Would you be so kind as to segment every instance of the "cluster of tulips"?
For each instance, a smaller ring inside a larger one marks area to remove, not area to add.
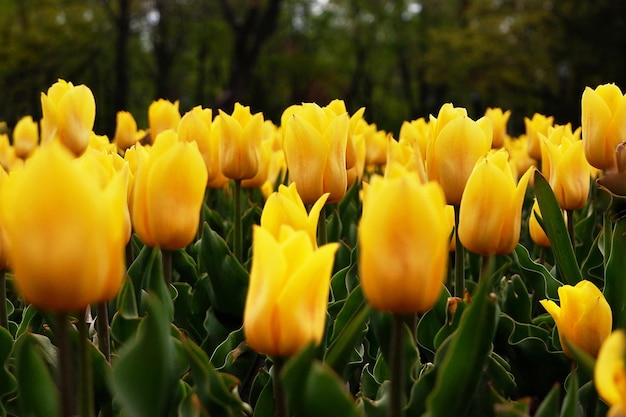
[[[403,123],[396,138],[365,121],[363,108],[351,115],[341,99],[322,106],[310,102],[286,108],[278,125],[238,103],[231,114],[198,106],[181,115],[178,104],[161,99],[149,105],[147,130],[139,129],[132,114],[119,111],[113,139],[93,132],[97,104],[89,87],[60,80],[41,95],[43,117],[39,123],[27,115],[0,139],[0,252],[4,297],[0,323],[12,341],[29,332],[26,314],[36,308],[50,323],[58,356],[59,415],[105,415],[149,416],[156,409],[134,404],[115,368],[132,367],[124,358],[124,342],[110,340],[109,308],[137,304],[155,318],[159,308],[167,312],[166,325],[193,340],[193,331],[177,325],[181,312],[175,310],[185,278],[175,259],[191,257],[197,265],[229,265],[246,284],[234,294],[219,294],[211,288],[209,299],[236,304],[243,290],[245,308],[232,314],[244,345],[264,359],[250,367],[256,373],[266,368],[270,414],[262,413],[262,393],[247,405],[222,405],[229,415],[312,415],[299,409],[288,384],[295,372],[290,360],[319,350],[335,372],[358,351],[371,319],[377,310],[390,320],[378,343],[386,364],[379,402],[366,400],[336,410],[344,415],[416,415],[471,411],[471,403],[454,401],[454,384],[470,399],[489,357],[501,304],[496,287],[516,281],[501,267],[512,257],[540,278],[544,292],[525,293],[544,312],[534,324],[558,333],[557,350],[594,374],[595,389],[612,416],[626,414],[626,334],[626,295],[619,240],[623,238],[619,204],[626,192],[626,97],[614,83],[584,89],[581,127],[554,124],[553,118],[538,114],[525,119],[526,133],[513,139],[506,132],[510,111],[490,107],[482,118],[473,121],[465,109],[445,103],[436,115]],[[107,377],[113,403],[107,407],[94,400],[89,380],[72,381],[74,366],[88,379],[82,365],[74,365],[74,344],[82,358],[97,347],[114,377]],[[435,309],[443,314],[442,325],[449,339],[446,356],[435,357],[435,370],[424,363],[418,376],[407,361],[407,352],[437,351],[442,342],[424,343],[423,330]],[[161,403],[158,415],[211,415],[213,385],[201,383],[193,360],[188,359],[195,384],[187,383],[187,400],[173,412]],[[151,250],[161,262],[162,283],[151,282],[147,288],[132,288],[132,267],[143,262],[143,250]],[[476,364],[461,363],[450,354],[465,349],[472,323],[493,323],[476,346]],[[363,306],[346,312],[342,329],[330,303],[338,300],[336,277],[353,276],[341,308],[361,296]],[[580,246],[597,248],[602,256],[600,279],[588,279],[575,254]],[[32,410],[18,376],[15,386],[0,387],[0,395],[16,410]],[[209,263],[199,248],[219,234],[225,250]],[[62,341],[76,327],[81,343]],[[231,220],[214,220],[220,203]],[[202,341],[192,347],[181,341],[192,359]],[[147,301],[156,290],[165,306]],[[534,245],[535,260],[519,241]],[[229,392],[245,388],[232,380]],[[96,328],[88,329],[93,313],[96,317]]]

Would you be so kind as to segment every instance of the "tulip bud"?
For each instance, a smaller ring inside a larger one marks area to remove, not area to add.
[[[500,148],[504,146],[505,140],[508,136],[507,131],[507,124],[509,120],[511,114],[510,110],[503,112],[501,108],[487,108],[485,112],[485,116],[489,118],[492,123],[493,129],[493,133],[492,148]]]
[[[196,143],[179,142],[176,132],[169,130],[161,133],[150,150],[139,160],[134,181],[131,215],[134,228],[141,241],[146,245],[168,249],[180,249],[190,244],[196,235],[199,222],[199,217],[207,180],[207,171]]]
[[[29,163],[22,169],[14,171],[2,185],[0,193],[0,220],[5,231],[9,248],[9,262],[14,274],[14,283],[24,299],[39,308],[55,311],[80,311],[88,305],[106,301],[114,296],[121,286],[125,269],[124,255],[125,239],[124,215],[126,195],[123,181],[114,181],[103,188],[95,177],[71,156],[68,151],[59,145],[54,143],[44,147],[29,159]]]
[[[254,225],[253,234],[253,253],[249,287],[246,300],[243,328],[248,345],[256,351],[272,356],[284,357],[292,355],[310,343],[319,344],[324,333],[331,273],[338,244],[334,242],[315,249],[307,232],[303,230],[296,231],[286,226],[282,228],[279,238],[275,238],[268,230]]]
[[[18,121],[13,132],[13,146],[15,151],[15,155],[19,158],[26,159],[33,153],[37,146],[39,141],[38,124],[33,120],[31,116],[25,116]]]
[[[486,158],[481,158],[474,168],[468,180],[460,206],[458,232],[461,243],[469,250],[482,255],[509,254],[514,250],[519,240],[521,225],[521,212],[527,185],[532,172],[530,168],[522,177],[516,186],[508,160],[508,153],[503,149],[489,153]]]
[[[625,388],[626,380],[626,366],[625,362],[626,352],[626,335],[623,329],[617,329],[610,334],[602,344],[595,363],[594,372],[594,385],[600,397],[611,407],[607,416],[620,416],[624,415],[626,403],[626,392]]]
[[[148,119],[150,131],[151,143],[154,143],[158,134],[166,130],[176,130],[181,119],[179,108],[179,101],[172,102],[165,99],[160,99],[150,103],[148,110]]]
[[[240,180],[252,178],[256,175],[259,169],[263,123],[263,113],[257,113],[252,115],[249,107],[236,103],[231,116],[220,110],[220,130],[220,149],[219,154],[222,173],[228,178],[235,180]]]
[[[553,300],[540,300],[541,304],[552,317],[556,323],[562,348],[567,355],[573,357],[567,346],[566,341],[574,345],[593,357],[597,356],[602,344],[612,331],[612,313],[609,305],[601,291],[590,281],[583,280],[574,286],[566,285],[561,286],[558,290],[560,302],[560,308]]]
[[[138,131],[136,122],[132,114],[126,111],[118,111],[116,115],[116,128],[113,141],[121,151],[124,151],[132,146],[144,135],[144,131]]]
[[[42,132],[42,143],[56,138],[65,146],[77,156],[81,155],[87,148],[95,120],[95,99],[90,89],[84,85],[75,86],[70,82],[60,80],[48,89],[48,94],[41,93],[41,100],[43,117],[41,122]]]
[[[438,298],[446,275],[450,234],[452,227],[446,209],[445,199],[441,187],[435,183],[422,184],[417,175],[413,173],[408,173],[403,176],[391,178],[374,177],[371,183],[364,192],[363,212],[359,228],[359,242],[360,254],[359,265],[362,289],[369,303],[376,309],[401,314],[424,312],[433,306]]]
[[[615,150],[617,145],[626,138],[626,97],[615,84],[603,84],[594,89],[586,87],[582,95],[581,104],[582,117],[581,122],[585,155],[590,165],[602,170],[609,170],[615,168],[616,163],[615,156]]]
[[[527,117],[524,118],[526,133],[525,135],[527,139],[527,153],[532,159],[539,160],[541,159],[541,144],[539,134],[540,133],[546,136],[548,135],[548,129],[552,126],[554,119],[553,115],[549,117],[535,112],[531,120]]]

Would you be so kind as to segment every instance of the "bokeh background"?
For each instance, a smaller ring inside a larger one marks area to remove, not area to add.
[[[382,129],[397,133],[402,122],[435,113],[445,101],[467,108],[471,117],[482,116],[486,107],[496,106],[512,110],[509,132],[522,133],[523,118],[536,112],[555,116],[555,123],[580,125],[580,98],[584,87],[610,82],[626,88],[626,2],[613,0],[189,0],[0,0],[0,117],[10,128],[23,115],[41,116],[40,94],[59,78],[90,86],[97,100],[96,133],[112,135],[117,110],[130,110],[142,128],[147,126],[147,107],[154,98],[180,100],[181,113],[196,105],[229,111],[237,100],[279,124],[281,112],[290,104],[313,101],[325,106],[332,98],[344,98],[350,111],[366,106],[365,118]]]

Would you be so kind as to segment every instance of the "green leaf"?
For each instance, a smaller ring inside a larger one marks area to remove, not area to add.
[[[330,340],[330,344],[325,353],[324,361],[339,374],[343,374],[352,352],[361,342],[366,333],[367,327],[367,323],[370,313],[370,309],[365,300],[360,285],[350,293],[350,294],[344,305],[333,324],[333,329]]]
[[[20,416],[56,417],[59,413],[58,391],[53,377],[48,366],[42,357],[45,355],[44,350],[37,337],[30,333],[25,333],[15,341],[15,375],[18,382],[18,404],[20,411]]]
[[[200,269],[208,274],[208,292],[210,303],[216,311],[242,319],[249,279],[248,273],[236,259],[223,239],[205,223],[203,230],[200,249]]]
[[[559,384],[555,384],[548,394],[544,399],[537,409],[534,417],[559,417],[560,397],[560,388],[561,388]]]
[[[4,328],[0,328],[0,416],[6,416],[6,411],[3,406],[4,405],[3,398],[12,393],[17,389],[17,382],[14,376],[9,371],[7,362],[11,353],[13,346],[13,338],[9,332]]]
[[[437,301],[434,306],[423,315],[418,322],[417,331],[417,339],[418,345],[430,355],[427,359],[432,361],[436,350],[435,345],[435,338],[440,330],[446,323],[448,299],[452,296],[444,285]]]
[[[531,322],[531,299],[527,289],[519,275],[513,275],[510,279],[504,280],[501,301],[501,307],[502,311],[510,316],[515,320],[520,322],[529,323]]]
[[[344,383],[328,365],[314,359],[314,348],[309,346],[285,363],[282,373],[279,377],[284,388],[289,408],[291,414],[300,417],[358,417],[360,414],[346,388]]]
[[[173,269],[178,272],[182,281],[187,282],[193,284],[197,278],[198,274],[197,266],[195,261],[193,257],[183,249],[182,249],[172,251],[172,263]]]
[[[626,281],[624,278],[624,271],[626,271],[626,235],[626,218],[621,218],[615,223],[613,231],[612,249],[606,265],[604,295],[611,308],[613,316],[613,328],[622,328],[626,327]]]
[[[495,334],[499,316],[499,311],[497,303],[490,291],[491,286],[490,279],[484,278],[481,282],[473,296],[472,302],[461,318],[458,329],[450,339],[450,345],[444,357],[439,365],[437,380],[432,393],[428,396],[427,403],[428,417],[460,416],[464,415],[471,403],[472,398],[484,367],[487,362]]]
[[[245,406],[236,393],[235,389],[235,380],[227,376],[216,371],[205,352],[199,346],[188,339],[184,339],[183,344],[190,363],[191,376],[194,382],[194,386],[200,400],[209,415],[215,415],[228,417],[240,415]]]
[[[117,297],[116,303],[117,309],[117,314],[119,314],[125,318],[135,318],[139,316],[138,312],[136,295],[132,279],[126,278],[124,283]]]
[[[530,257],[528,250],[519,243],[513,253],[513,257],[520,269],[521,276],[525,278],[539,299],[543,299],[547,298],[558,299],[558,288],[563,284],[555,278],[546,267],[541,264],[535,263]]]
[[[120,404],[130,417],[156,417],[168,415],[170,411],[170,398],[176,387],[176,377],[174,373],[176,357],[170,331],[170,320],[167,309],[160,298],[150,293],[146,298],[147,313],[138,328],[136,337],[132,339],[120,350],[118,359],[113,362],[111,384],[115,401]]]
[[[550,240],[555,259],[559,272],[566,284],[574,285],[582,280],[582,275],[578,265],[561,210],[550,186],[540,171],[535,171],[534,180],[535,191],[545,228],[546,233]]]
[[[576,371],[574,368],[566,380],[566,394],[563,403],[560,416],[563,417],[569,417],[578,415],[577,412],[579,401],[579,396],[578,392],[579,388],[578,376]]]

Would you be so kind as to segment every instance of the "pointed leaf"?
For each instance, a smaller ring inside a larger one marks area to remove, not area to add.
[[[622,328],[626,327],[626,282],[624,279],[624,271],[626,271],[626,239],[626,218],[621,218],[614,225],[611,254],[607,260],[604,293],[607,301],[611,307],[613,315],[613,328]]]

